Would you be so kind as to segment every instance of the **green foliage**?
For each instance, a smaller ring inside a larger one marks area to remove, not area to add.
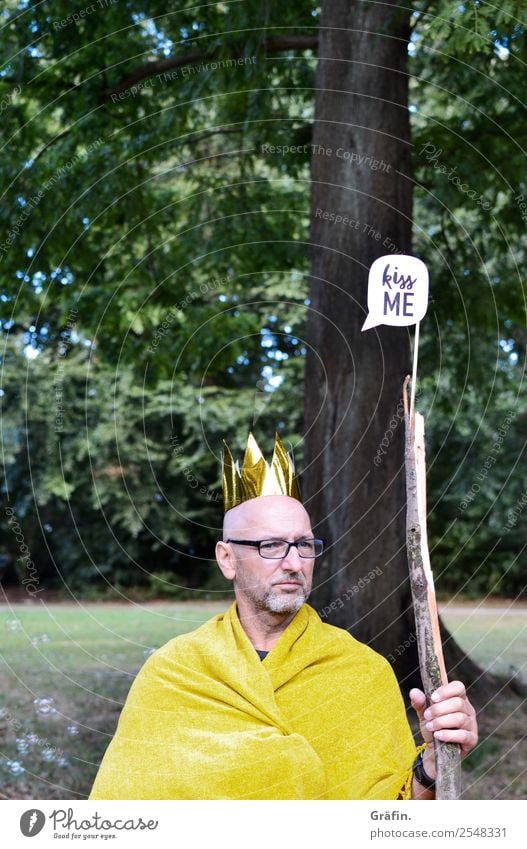
[[[525,119],[524,101],[525,27],[519,20],[520,4],[504,3],[499,8],[487,3],[456,4],[442,3],[431,8],[439,13],[422,19],[416,32],[412,62],[415,76],[412,86],[414,165],[418,185],[415,197],[416,251],[430,266],[432,299],[420,347],[419,373],[432,376],[422,380],[422,407],[426,411],[431,550],[439,589],[449,592],[504,594],[510,596],[525,592],[521,531],[525,526],[522,504],[524,483],[520,470],[525,457],[526,415],[521,393],[525,364],[526,341],[525,284],[523,270],[525,252],[524,159]]]
[[[441,61],[447,62],[454,57],[466,61],[477,55],[485,58],[493,54],[496,41],[505,33],[510,33],[519,40],[523,38],[524,30],[520,16],[523,11],[521,0],[507,0],[498,6],[487,0],[471,0],[465,3],[460,3],[455,0],[440,0],[436,2],[425,4],[422,15],[417,9],[418,30],[422,38],[426,40],[441,57]]]
[[[89,4],[56,1],[29,5],[9,1],[0,13],[0,98],[5,144],[0,164],[3,192],[0,216],[1,321],[5,344],[2,355],[2,442],[5,471],[4,500],[15,512],[42,579],[77,591],[138,586],[146,594],[193,594],[219,590],[211,561],[221,521],[219,459],[224,436],[239,453],[250,427],[268,449],[276,427],[291,440],[301,464],[305,304],[309,263],[309,145],[312,134],[315,56],[311,49],[273,50],[272,38],[316,35],[318,13],[316,3],[218,3],[199,8],[187,2],[168,12],[166,2]],[[521,588],[519,524],[501,533],[522,495],[514,465],[526,428],[517,402],[526,345],[523,280],[525,206],[523,89],[526,48],[518,4],[457,3],[416,3],[411,55],[414,162],[418,185],[414,214],[416,251],[431,267],[433,304],[423,331],[420,367],[428,416],[432,545],[445,589],[459,588],[472,570],[477,589],[513,593]],[[515,413],[495,472],[486,476],[479,496],[460,512],[458,506],[480,469],[488,441],[509,409]],[[12,577],[23,574],[17,542],[2,514],[3,553]],[[302,147],[285,155],[265,152],[264,144]],[[153,65],[187,53],[188,65]]]
[[[262,140],[278,141],[307,126],[314,61],[265,55],[264,38],[306,18],[308,34],[314,30],[310,3],[292,12],[276,7],[260,30],[253,25],[259,11],[256,3],[207,7],[199,17],[191,4],[167,15],[165,3],[150,4],[147,17],[141,3],[113,3],[101,9],[60,2],[4,14],[9,38],[4,41],[4,76],[0,79],[7,96],[16,91],[5,114],[10,156],[3,159],[3,297],[9,342],[3,364],[3,406],[7,464],[6,497],[22,524],[32,552],[45,540],[50,556],[37,555],[42,576],[80,590],[92,581],[121,587],[140,585],[147,596],[172,574],[172,585],[161,591],[180,595],[215,585],[210,559],[221,522],[219,464],[222,437],[235,438],[252,426],[270,433],[278,426],[290,437],[300,433],[303,352],[301,338],[306,281],[307,156],[289,172],[283,161],[258,155]],[[120,81],[140,67],[183,50],[202,52],[188,67],[158,73],[118,92]],[[7,549],[14,563],[18,556],[15,540],[7,534]],[[40,353],[30,361],[21,353],[25,342]],[[14,44],[23,45],[21,63],[13,63]],[[296,89],[294,115],[290,115],[291,92]],[[209,57],[219,66],[207,71]]]

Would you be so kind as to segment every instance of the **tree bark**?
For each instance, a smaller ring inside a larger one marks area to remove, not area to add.
[[[389,659],[405,693],[414,685],[421,686],[405,542],[404,413],[400,388],[411,364],[408,329],[380,327],[361,333],[366,314],[368,270],[374,260],[387,253],[411,253],[412,203],[407,58],[410,16],[408,5],[394,0],[380,4],[345,0],[322,0],[312,161],[310,310],[307,325],[307,350],[305,390],[305,453],[303,491],[307,507],[315,521],[317,534],[328,540],[328,552],[317,567],[312,602],[327,621],[345,628]],[[486,690],[473,662],[459,663],[460,649],[449,635],[445,644],[445,663],[483,695]]]
[[[413,673],[408,683],[415,684],[415,644],[404,650],[404,643],[413,630],[411,605],[404,542],[404,415],[399,414],[388,437],[389,422],[397,413],[401,387],[409,366],[409,342],[406,330],[383,327],[361,333],[366,314],[368,268],[378,256],[396,251],[410,252],[411,236],[410,136],[407,103],[407,41],[409,34],[409,11],[385,4],[324,0],[322,7],[312,163],[312,270],[307,338],[305,429],[307,507],[318,520],[317,530],[329,541],[329,550],[317,574],[318,580],[313,598],[319,609],[333,606],[329,619],[344,628],[353,624],[352,633],[387,656],[393,655],[399,676]],[[369,573],[378,566],[383,571],[366,582]],[[384,454],[376,455],[383,439],[388,443]],[[335,222],[337,215],[350,219],[351,224]]]

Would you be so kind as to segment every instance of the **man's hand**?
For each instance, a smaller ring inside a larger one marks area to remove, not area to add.
[[[466,756],[476,745],[478,738],[476,715],[475,711],[467,697],[465,687],[461,681],[453,681],[438,688],[431,696],[431,705],[426,709],[426,696],[420,689],[412,689],[409,694],[412,705],[418,714],[423,740],[428,743],[438,740],[442,742],[455,743],[459,744],[462,758]],[[431,778],[435,778],[436,772],[432,746],[428,746],[424,754],[424,768]]]
[[[425,742],[431,742],[435,739],[445,742],[460,744],[461,756],[465,757],[476,745],[478,737],[476,714],[474,709],[467,697],[465,687],[461,681],[453,681],[438,688],[431,696],[431,705],[425,709],[426,702],[424,693],[417,689],[412,689],[409,693],[412,705],[418,714],[422,736]]]

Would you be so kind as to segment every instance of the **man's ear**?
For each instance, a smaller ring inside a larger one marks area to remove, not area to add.
[[[234,580],[236,572],[235,568],[235,564],[230,545],[222,541],[218,541],[216,545],[215,551],[217,563],[225,578],[229,580]]]

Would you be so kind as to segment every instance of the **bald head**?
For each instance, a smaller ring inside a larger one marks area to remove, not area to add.
[[[310,517],[303,505],[297,499],[282,495],[262,496],[243,502],[230,510],[225,514],[223,526],[223,540],[236,537],[243,538],[247,535],[252,538],[251,534],[257,533],[259,539],[282,537],[289,539],[312,535]]]

